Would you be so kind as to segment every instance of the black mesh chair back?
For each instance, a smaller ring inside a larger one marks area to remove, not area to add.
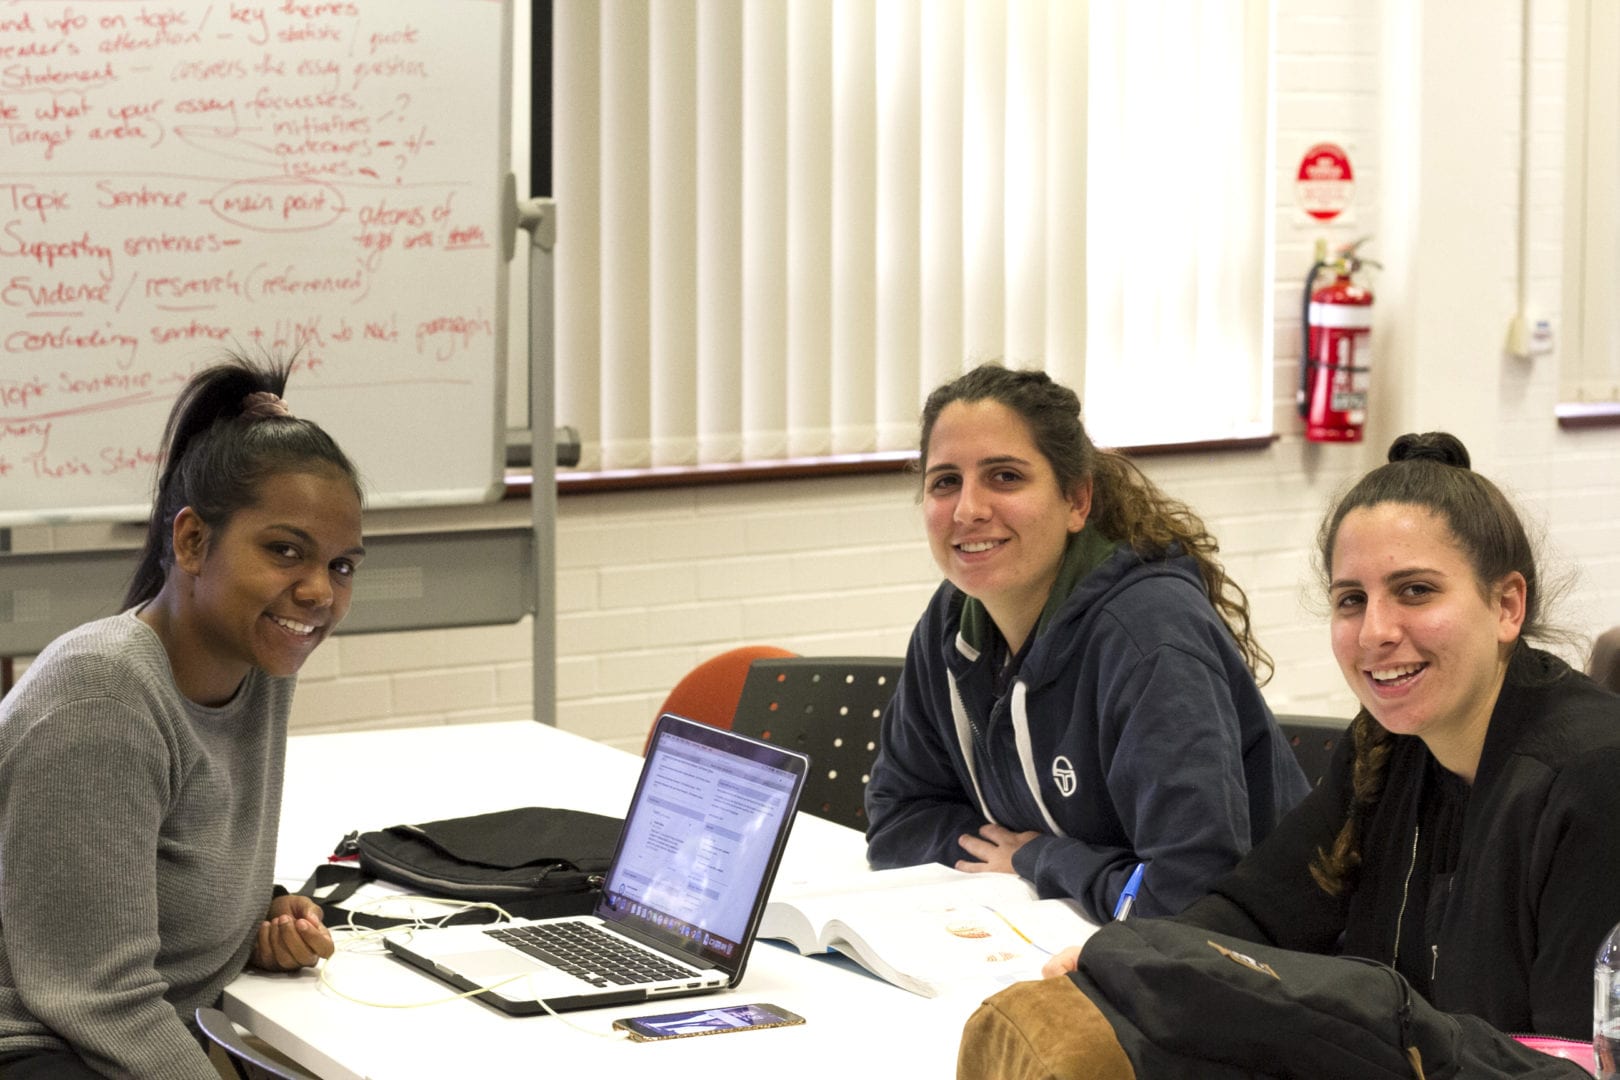
[[[1343,737],[1348,726],[1348,721],[1332,717],[1291,714],[1276,716],[1280,727],[1290,744],[1300,765],[1312,787],[1318,786],[1328,768],[1338,741]]]
[[[796,657],[755,660],[749,670],[732,724],[735,731],[808,754],[811,762],[799,808],[837,823],[865,831],[864,791],[877,750],[881,714],[893,693],[903,662],[897,658],[853,657]]]

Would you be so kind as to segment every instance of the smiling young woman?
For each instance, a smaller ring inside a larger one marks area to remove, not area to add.
[[[1591,1032],[1592,957],[1620,913],[1611,877],[1620,860],[1620,698],[1529,642],[1544,635],[1543,592],[1532,545],[1516,511],[1495,484],[1471,470],[1468,452],[1454,436],[1433,433],[1396,439],[1386,463],[1357,482],[1326,517],[1319,536],[1334,654],[1362,706],[1322,783],[1205,898],[1178,917],[1205,929],[1288,949],[1368,958],[1389,964],[1438,1009],[1480,1017],[1501,1031],[1585,1039]],[[1049,965],[1048,974],[1074,967],[1075,949]]]
[[[319,426],[291,415],[282,399],[287,370],[236,359],[194,375],[172,408],[146,542],[122,612],[65,634],[40,654],[0,708],[0,1076],[97,1077],[107,1075],[218,1080],[193,1028],[192,1016],[248,964],[268,970],[296,970],[332,953],[332,940],[310,898],[274,894],[272,875],[288,718],[295,674],[348,610],[353,575],[362,558],[360,483],[353,465]]]
[[[1254,673],[1270,664],[1250,632],[1247,602],[1215,558],[1216,543],[1190,509],[1164,495],[1123,457],[1098,450],[1085,435],[1077,395],[1041,373],[986,364],[933,391],[923,409],[921,428],[922,505],[930,548],[945,578],[914,632],[901,678],[882,722],[881,747],[867,789],[868,857],[877,868],[938,861],[966,870],[1017,873],[1044,895],[1075,898],[1092,918],[1107,919],[1135,868],[1143,867],[1136,911],[1167,915],[1202,895],[1308,788],[1259,691]]]
[[[1599,941],[1620,916],[1620,904],[1603,885],[1620,858],[1620,796],[1611,780],[1620,766],[1620,699],[1530,642],[1546,636],[1543,589],[1533,547],[1515,509],[1494,483],[1472,471],[1466,447],[1447,433],[1403,436],[1391,446],[1388,463],[1351,488],[1322,526],[1319,546],[1331,604],[1333,650],[1362,707],[1324,791],[1338,795],[1341,810],[1311,822],[1307,837],[1291,827],[1292,850],[1317,884],[1292,916],[1319,949],[1331,934],[1344,952],[1388,960],[1438,1007],[1482,1016],[1500,1029],[1577,1037],[1588,1031],[1592,958]],[[1291,857],[1287,842],[1267,859]]]

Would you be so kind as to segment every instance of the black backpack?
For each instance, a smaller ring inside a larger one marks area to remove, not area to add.
[[[1318,1080],[1424,1080],[1521,1078],[1525,1080],[1590,1080],[1590,1070],[1521,1045],[1473,1015],[1441,1013],[1415,992],[1396,970],[1377,962],[1285,950],[1247,942],[1169,920],[1141,919],[1108,923],[1086,942],[1074,982],[1103,1012],[1140,1077],[1164,1080],[1261,1077]]]

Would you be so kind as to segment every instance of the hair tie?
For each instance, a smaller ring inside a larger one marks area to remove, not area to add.
[[[241,415],[248,420],[260,420],[275,417],[292,417],[291,412],[281,397],[270,391],[257,391],[247,395],[242,402],[243,410]]]

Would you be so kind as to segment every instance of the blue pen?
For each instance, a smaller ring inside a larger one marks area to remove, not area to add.
[[[1133,908],[1141,883],[1146,863],[1138,863],[1130,875],[1120,895],[1112,916],[1116,921],[1125,919],[1129,916]]]

